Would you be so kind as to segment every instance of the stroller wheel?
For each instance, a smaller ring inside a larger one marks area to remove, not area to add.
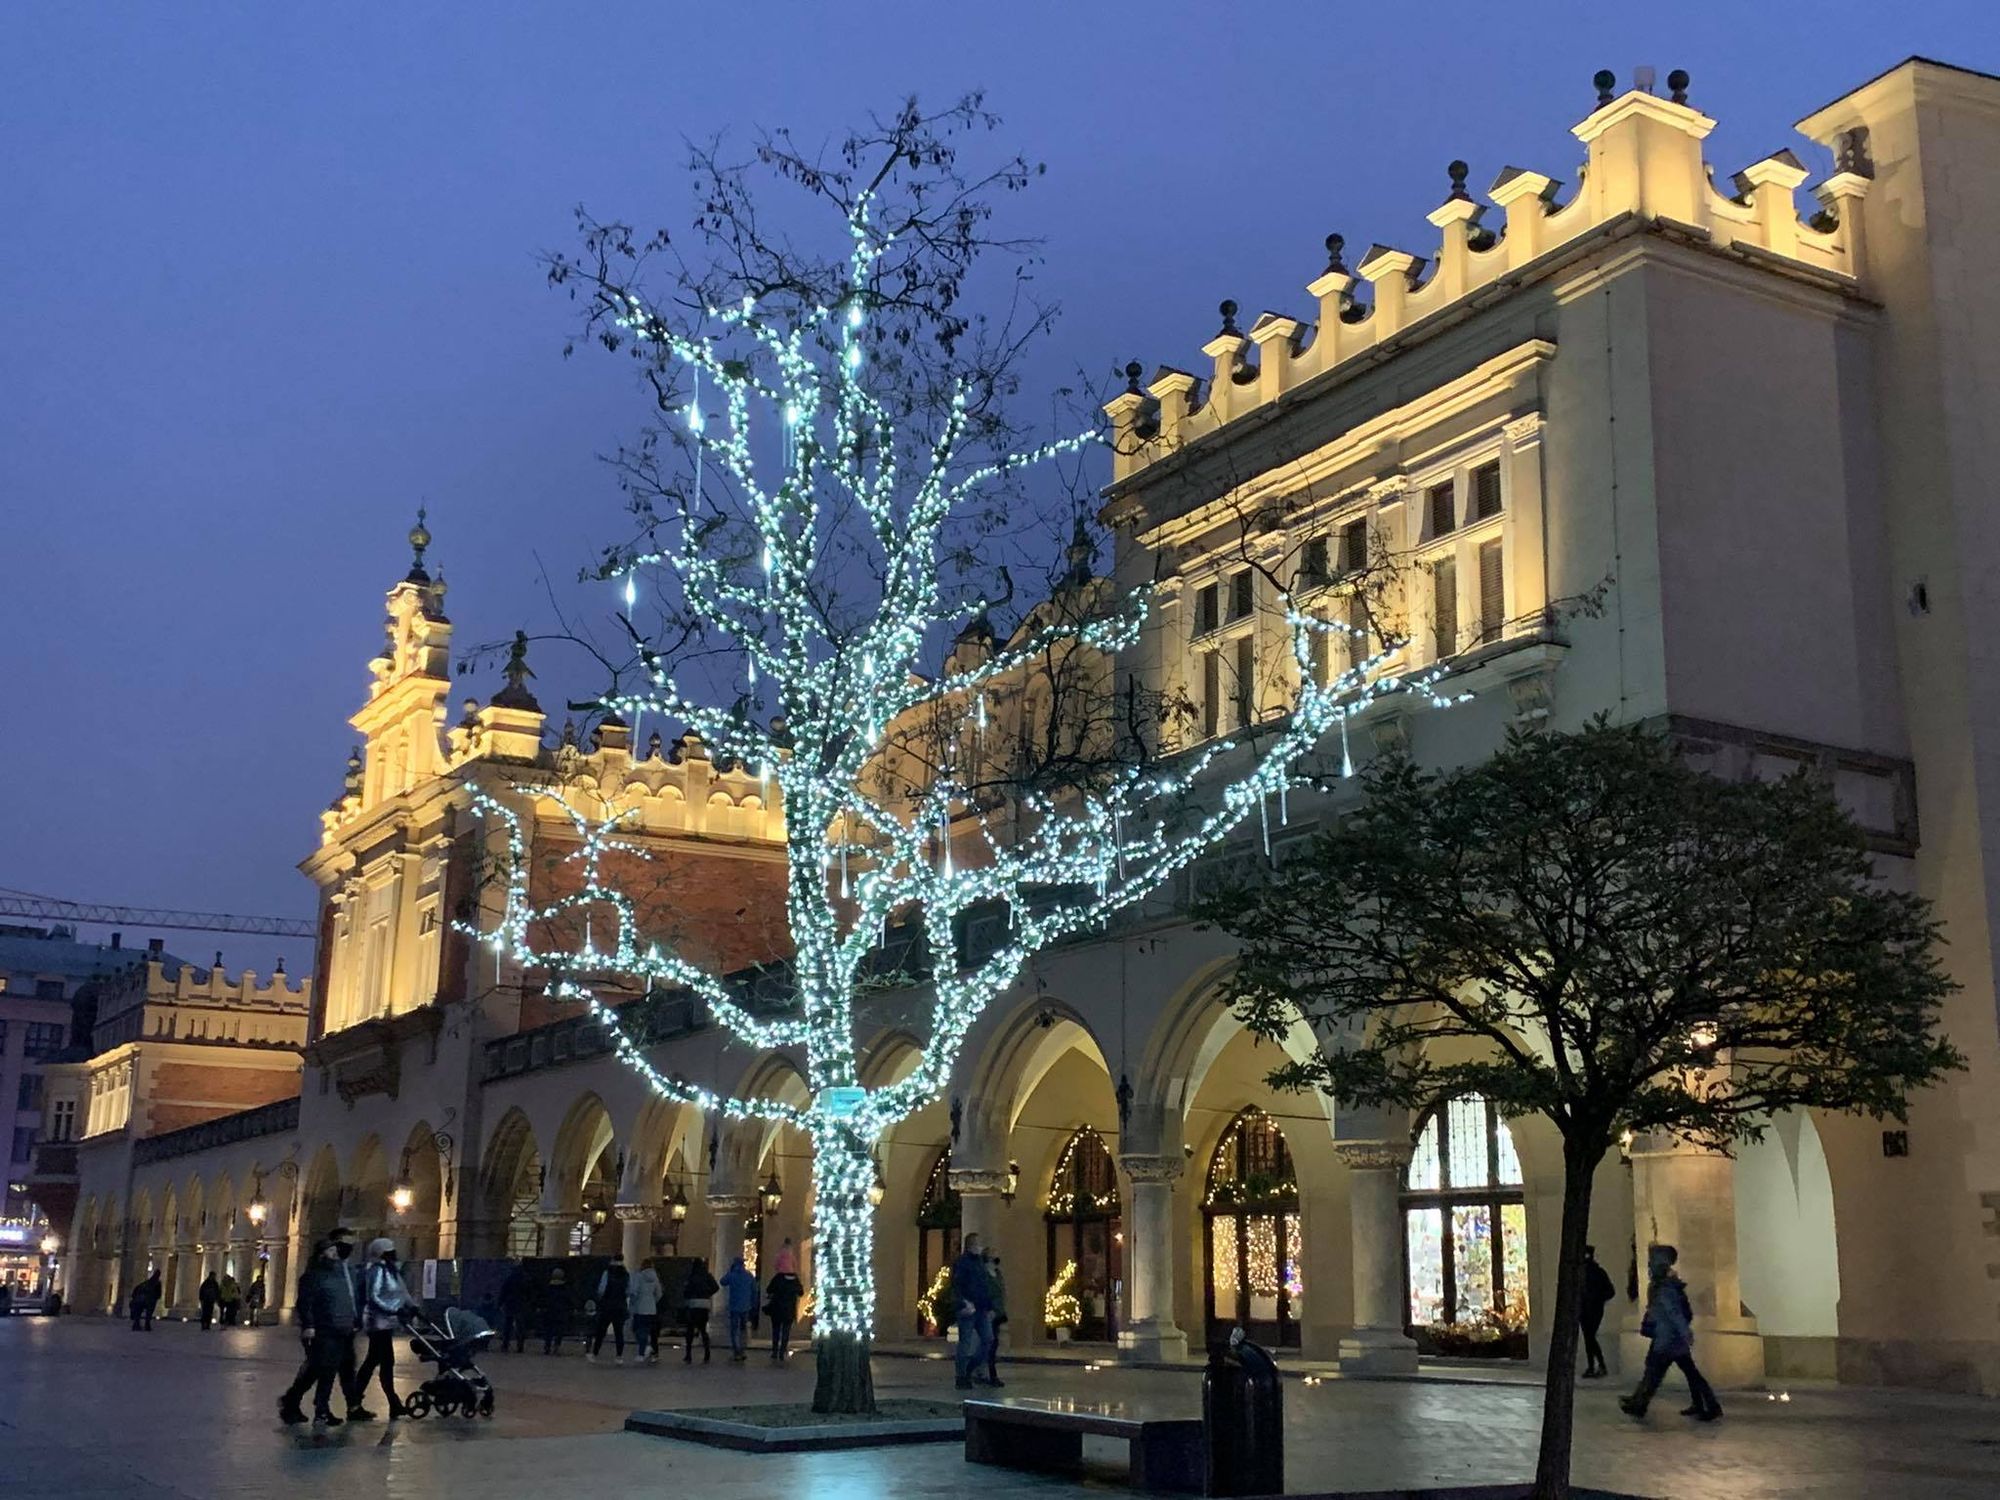
[[[403,1404],[405,1417],[410,1420],[420,1420],[431,1412],[433,1403],[429,1393],[420,1389],[405,1396]]]
[[[491,1418],[494,1413],[494,1392],[489,1388],[484,1394],[479,1407],[480,1416]]]
[[[449,1418],[457,1413],[458,1403],[455,1397],[447,1395],[440,1395],[434,1399],[433,1408],[441,1418]]]

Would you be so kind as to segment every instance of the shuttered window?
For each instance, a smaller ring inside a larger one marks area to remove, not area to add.
[[[1350,574],[1363,570],[1367,565],[1367,547],[1368,543],[1367,522],[1364,517],[1346,523],[1340,530],[1339,563],[1342,574]]]
[[[1458,625],[1456,567],[1453,558],[1441,558],[1432,565],[1433,589],[1434,657],[1441,660],[1455,654],[1457,647]]]
[[[1245,569],[1233,574],[1230,579],[1230,602],[1229,619],[1234,620],[1246,617],[1251,613],[1253,576],[1249,570]]]
[[[1202,654],[1202,698],[1201,703],[1202,731],[1205,738],[1213,738],[1219,732],[1221,697],[1220,660],[1219,652],[1211,651]]]
[[[1220,623],[1218,585],[1211,583],[1198,590],[1196,595],[1195,632],[1198,636],[1217,629]]]
[[[1328,574],[1328,540],[1322,536],[1308,542],[1304,550],[1301,572],[1301,584],[1317,584],[1325,581]]]
[[[1447,482],[1431,487],[1428,493],[1428,508],[1429,536],[1436,537],[1447,535],[1456,529],[1455,496],[1453,483]]]
[[[1500,467],[1497,461],[1488,463],[1475,470],[1472,475],[1472,504],[1474,521],[1483,520],[1501,514],[1502,500]]]
[[[1254,644],[1250,636],[1244,635],[1235,641],[1235,700],[1234,727],[1245,727],[1252,722],[1254,695]]]
[[[1347,659],[1350,669],[1360,668],[1374,653],[1365,601],[1358,592],[1347,597],[1344,621],[1348,628],[1347,643]]]
[[[1499,640],[1505,621],[1504,576],[1501,541],[1493,540],[1482,544],[1478,550],[1480,639],[1481,643]]]

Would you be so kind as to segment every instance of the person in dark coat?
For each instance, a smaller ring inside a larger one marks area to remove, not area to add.
[[[624,1330],[627,1317],[630,1286],[630,1274],[620,1253],[612,1256],[611,1261],[599,1278],[596,1293],[592,1332],[586,1355],[593,1362],[601,1351],[607,1332],[614,1334],[616,1363],[623,1364]]]
[[[200,1311],[200,1328],[207,1332],[213,1325],[221,1296],[220,1285],[212,1270],[205,1277],[198,1287],[198,1303]]]
[[[1678,1252],[1672,1245],[1655,1245],[1649,1249],[1649,1295],[1641,1333],[1651,1340],[1641,1380],[1632,1395],[1620,1400],[1620,1408],[1635,1418],[1642,1418],[1668,1367],[1679,1367],[1688,1382],[1693,1403],[1681,1413],[1708,1422],[1722,1417],[1720,1402],[1693,1360],[1692,1308],[1684,1284],[1674,1270]]]
[[[1008,1322],[1004,1279],[998,1254],[989,1250],[984,1258],[989,1286],[990,1309],[983,1332],[985,1343],[986,1384],[995,1387],[1005,1386],[997,1371],[1000,1328]]]
[[[335,1381],[340,1382],[350,1418],[363,1419],[371,1414],[362,1409],[355,1379],[354,1339],[361,1312],[353,1270],[348,1264],[353,1248],[352,1231],[338,1227],[319,1243],[299,1280],[295,1315],[306,1355],[302,1368],[278,1402],[281,1421],[293,1426],[306,1420],[300,1399],[312,1387],[315,1399],[313,1419],[316,1426],[338,1425],[341,1420],[331,1409],[330,1400]]]
[[[950,1298],[956,1309],[957,1335],[956,1362],[956,1387],[969,1390],[974,1385],[973,1372],[980,1368],[984,1351],[984,1334],[989,1327],[992,1308],[991,1288],[977,1233],[964,1236],[961,1253],[953,1265],[950,1284]]]
[[[767,1285],[765,1309],[771,1321],[771,1360],[781,1363],[788,1357],[790,1340],[805,1289],[799,1277],[791,1270],[780,1270]]]
[[[704,1362],[708,1362],[712,1355],[708,1325],[714,1298],[721,1288],[703,1260],[697,1259],[685,1279],[682,1290],[682,1303],[685,1341],[684,1362],[691,1362],[694,1342],[698,1336],[704,1347]]]
[[[378,1375],[392,1421],[405,1416],[405,1408],[394,1387],[395,1336],[416,1312],[391,1240],[381,1237],[371,1242],[359,1282],[362,1331],[367,1335],[367,1351],[354,1377],[354,1402],[363,1400],[371,1375]],[[360,1411],[350,1411],[350,1416],[363,1415]]]
[[[1581,1295],[1580,1330],[1586,1353],[1586,1369],[1582,1373],[1583,1379],[1605,1376],[1608,1372],[1598,1334],[1606,1308],[1616,1295],[1614,1284],[1606,1271],[1596,1259],[1594,1246],[1587,1245],[1584,1252]]]
[[[538,1321],[545,1355],[558,1354],[568,1331],[573,1312],[571,1292],[565,1273],[560,1266],[552,1270],[538,1300]]]
[[[259,1325],[259,1321],[267,1299],[266,1281],[263,1273],[260,1269],[247,1291],[245,1298],[245,1306],[248,1325],[254,1328]]]
[[[152,1331],[154,1315],[162,1295],[162,1284],[158,1271],[154,1270],[134,1287],[128,1301],[133,1331]]]
[[[499,1298],[501,1314],[501,1349],[523,1352],[533,1309],[534,1289],[523,1262],[516,1261],[510,1270],[502,1286]]]

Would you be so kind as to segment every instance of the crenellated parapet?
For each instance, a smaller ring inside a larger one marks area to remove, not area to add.
[[[1872,185],[1864,141],[1836,141],[1837,170],[1815,188],[1816,210],[1802,219],[1796,194],[1810,174],[1791,150],[1782,150],[1735,173],[1724,191],[1703,156],[1703,142],[1717,123],[1687,102],[1687,74],[1675,71],[1665,98],[1642,86],[1614,96],[1612,74],[1597,75],[1598,106],[1572,130],[1587,152],[1573,191],[1549,175],[1516,166],[1503,167],[1479,203],[1467,188],[1468,164],[1452,162],[1448,197],[1427,217],[1437,234],[1424,254],[1377,242],[1350,264],[1346,239],[1329,235],[1327,267],[1305,288],[1318,304],[1313,322],[1267,311],[1243,330],[1234,301],[1221,304],[1222,328],[1201,350],[1208,361],[1199,374],[1164,366],[1142,384],[1143,366],[1128,365],[1128,389],[1105,406],[1114,428],[1114,480],[1121,479],[1318,377],[1385,348],[1491,289],[1525,281],[1550,260],[1596,231],[1627,221],[1662,226],[1710,247],[1854,287],[1866,280],[1857,202]]]

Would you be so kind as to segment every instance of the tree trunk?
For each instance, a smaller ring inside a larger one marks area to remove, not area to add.
[[[818,1122],[813,1130],[815,1206],[814,1221],[814,1340],[817,1378],[812,1408],[816,1413],[867,1414],[876,1411],[870,1356],[874,1307],[873,1262],[873,1210],[867,1195],[875,1177],[871,1144],[843,1121]]]
[[[1532,1500],[1568,1500],[1574,1420],[1575,1383],[1581,1308],[1583,1251],[1588,1240],[1590,1207],[1595,1168],[1604,1153],[1566,1140],[1564,1149],[1565,1177],[1556,1292],[1548,1352],[1542,1432]]]

